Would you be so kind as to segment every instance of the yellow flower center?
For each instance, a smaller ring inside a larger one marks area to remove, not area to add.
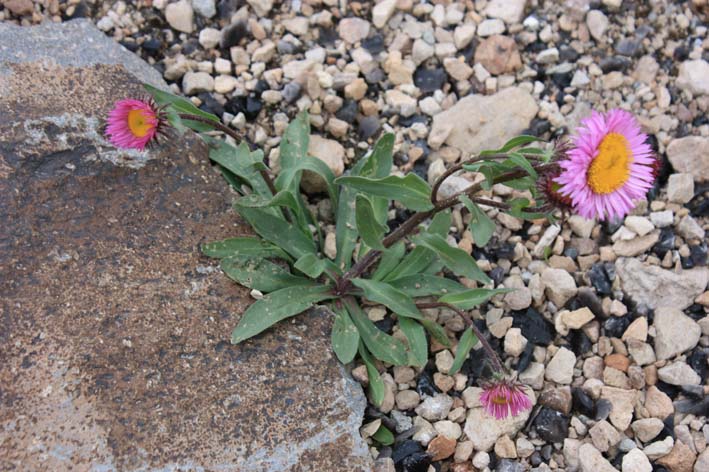
[[[506,397],[501,395],[497,396],[493,396],[492,399],[491,399],[494,404],[500,405],[504,405],[508,404],[508,401]]]
[[[598,154],[594,159],[587,172],[587,181],[592,190],[597,194],[609,194],[621,188],[629,178],[630,174],[630,164],[632,161],[632,156],[627,139],[621,133],[608,133],[600,143]]]
[[[140,138],[144,137],[154,129],[154,125],[149,114],[148,114],[143,110],[131,110],[128,114],[128,126],[132,134],[137,137]]]

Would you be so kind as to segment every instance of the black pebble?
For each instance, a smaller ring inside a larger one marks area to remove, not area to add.
[[[539,137],[543,135],[551,130],[551,125],[549,121],[545,119],[538,118],[534,118],[529,128],[525,130],[524,134],[528,134],[534,136]]]
[[[494,281],[496,285],[501,283],[504,279],[505,275],[505,272],[503,268],[499,266],[493,268],[488,274],[490,278]]]
[[[572,399],[573,411],[577,412],[589,418],[593,418],[595,408],[593,399],[582,389],[578,387],[574,387],[572,390]]]
[[[406,440],[402,442],[395,445],[391,455],[392,460],[394,461],[395,465],[401,463],[405,458],[410,456],[414,454],[424,452],[424,451],[421,445],[418,441],[410,440]]]
[[[431,375],[428,372],[424,371],[418,376],[416,390],[419,395],[424,396],[422,395],[434,396],[435,394],[440,392],[433,382]]]
[[[198,50],[201,46],[198,41],[198,40],[194,38],[191,38],[186,41],[182,43],[182,50],[183,54],[188,56],[189,55]]]
[[[612,316],[607,319],[603,324],[603,329],[606,336],[610,337],[621,338],[627,327],[631,324],[632,320],[631,316],[627,315],[620,317]]]
[[[153,57],[157,57],[161,51],[163,47],[162,41],[156,38],[150,38],[141,44],[141,47],[146,54]]]
[[[535,308],[530,308],[525,311],[513,312],[513,326],[521,329],[523,336],[535,345],[549,345],[553,340],[555,336],[555,327],[541,315]]]
[[[635,39],[629,38],[623,38],[615,44],[614,48],[617,53],[624,56],[631,57],[635,56],[642,52],[641,43]]]
[[[357,114],[357,103],[353,100],[347,100],[343,105],[336,113],[337,118],[351,124],[355,121]]]
[[[319,29],[318,44],[322,46],[333,46],[338,39],[339,38],[338,34],[334,29],[321,26]]]
[[[597,421],[601,421],[607,419],[612,409],[612,405],[609,400],[604,399],[600,399],[596,404],[594,419]]]
[[[546,441],[552,443],[561,443],[568,435],[569,423],[570,419],[562,413],[544,406],[534,420],[534,425],[539,436]]]
[[[442,88],[447,80],[447,74],[442,68],[430,69],[419,67],[414,74],[414,84],[424,93],[431,93]]]
[[[551,445],[545,445],[541,448],[541,452],[542,458],[546,461],[547,461],[551,460],[552,456],[553,449]]]
[[[675,245],[675,236],[674,231],[672,227],[667,227],[661,229],[659,240],[653,247],[652,250],[660,259],[664,258],[667,252],[673,250]]]
[[[570,343],[573,351],[577,357],[580,357],[587,353],[591,351],[593,344],[589,337],[585,333],[584,331],[579,329],[580,330],[571,330],[569,336]]]
[[[368,50],[372,55],[376,55],[385,50],[385,45],[383,36],[381,34],[377,34],[370,37],[364,39],[361,43],[362,47]]]
[[[690,246],[690,258],[695,266],[705,266],[707,263],[707,258],[708,252],[706,243],[702,243],[702,244]]]
[[[612,280],[610,280],[606,271],[603,263],[595,263],[588,272],[589,279],[592,285],[596,290],[597,293],[601,295],[610,295],[612,292]]]
[[[618,71],[623,72],[628,69],[631,64],[631,62],[628,58],[620,56],[612,56],[601,59],[599,66],[604,73],[608,73],[614,71]]]
[[[564,256],[568,257],[575,260],[578,256],[578,249],[572,247],[568,247],[563,251]]]
[[[401,472],[427,472],[428,468],[431,464],[431,459],[429,455],[425,453],[417,453],[405,458],[401,463]]]
[[[90,16],[90,10],[85,1],[81,1],[79,4],[75,5],[75,8],[71,16],[67,16],[66,19],[86,18]]]
[[[527,343],[524,350],[520,356],[516,368],[517,372],[524,372],[530,364],[533,359],[534,343]]]
[[[603,318],[606,316],[603,310],[602,303],[600,299],[593,290],[588,287],[581,287],[579,290],[576,298],[571,300],[576,302],[578,306],[572,309],[577,309],[583,307],[587,307],[593,312],[596,317]]]
[[[379,120],[377,116],[365,116],[358,120],[358,135],[361,140],[365,140],[375,135],[379,131],[380,127]]]
[[[690,366],[700,376],[702,380],[701,384],[706,384],[707,374],[709,369],[707,365],[707,359],[708,355],[706,351],[699,348],[695,348],[695,350],[688,356],[687,361]]]
[[[199,108],[204,111],[215,115],[221,117],[225,111],[224,106],[220,103],[209,93],[201,93],[197,96],[202,102]]]
[[[559,50],[560,60],[563,62],[576,62],[580,54],[573,48],[566,45],[562,45]]]
[[[246,22],[242,21],[237,21],[222,30],[222,35],[220,41],[220,49],[228,49],[239,44],[248,34],[248,28]]]
[[[555,73],[551,75],[552,82],[559,88],[562,89],[568,87],[572,81],[573,75],[572,70],[568,72],[563,72]]]
[[[123,47],[132,52],[136,52],[140,47],[134,40],[121,40],[123,41],[119,41],[119,42]]]
[[[533,467],[537,467],[543,463],[543,459],[541,456],[540,452],[536,451],[530,456],[530,463]]]
[[[386,79],[386,75],[382,69],[377,67],[364,73],[365,81],[370,85],[375,85],[385,80]]]
[[[390,317],[385,317],[385,318],[379,321],[374,322],[378,329],[386,333],[391,334],[394,324],[394,320]]]
[[[285,101],[290,104],[296,101],[301,95],[302,91],[302,87],[298,82],[292,81],[285,85],[282,92],[282,95]]]

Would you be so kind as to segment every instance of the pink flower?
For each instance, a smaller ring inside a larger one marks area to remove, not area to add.
[[[155,139],[163,122],[160,111],[151,100],[124,99],[116,102],[108,117],[105,133],[111,143],[117,147],[124,148],[132,148],[143,150],[151,141]]]
[[[570,197],[575,211],[584,218],[604,220],[608,218],[622,218],[634,208],[634,200],[644,198],[648,190],[652,187],[655,177],[654,171],[655,161],[651,148],[646,142],[647,136],[641,132],[639,124],[631,114],[623,110],[615,109],[605,114],[595,112],[581,123],[573,143],[574,147],[567,153],[567,159],[558,162],[563,171],[554,181],[560,185],[559,193]]]
[[[487,413],[499,420],[505,419],[511,413],[512,416],[516,416],[522,412],[532,407],[532,402],[524,391],[521,385],[515,382],[504,380],[496,380],[491,383],[484,385],[484,390],[480,397],[480,400]]]

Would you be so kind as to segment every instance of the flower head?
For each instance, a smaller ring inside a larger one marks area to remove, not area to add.
[[[124,99],[116,102],[108,117],[105,133],[113,145],[122,148],[132,148],[143,150],[149,143],[155,139],[165,121],[161,110],[150,100]]]
[[[496,379],[489,383],[484,385],[480,400],[487,413],[497,419],[504,419],[510,414],[515,417],[522,412],[532,407],[532,402],[524,391],[521,384],[516,382],[503,379]]]
[[[631,114],[623,110],[615,109],[605,114],[595,112],[581,123],[574,141],[574,148],[567,152],[568,159],[559,161],[563,172],[553,181],[560,185],[559,193],[569,196],[576,212],[586,218],[604,220],[608,218],[622,218],[635,207],[633,200],[643,198],[652,186],[655,179],[653,169],[655,161],[651,148],[646,142],[647,136],[640,131],[640,126]]]

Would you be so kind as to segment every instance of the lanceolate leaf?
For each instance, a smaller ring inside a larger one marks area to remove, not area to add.
[[[312,237],[306,236],[300,229],[282,219],[275,216],[271,215],[260,209],[253,208],[239,207],[237,202],[236,209],[249,223],[260,236],[282,248],[288,252],[296,258],[299,258],[308,253],[316,253],[316,248],[314,243]]]
[[[281,171],[288,171],[292,169],[301,161],[306,160],[310,134],[310,128],[308,116],[305,112],[302,112],[288,125],[282,137],[280,144],[280,163]]]
[[[491,281],[487,276],[477,265],[474,259],[466,252],[458,248],[450,246],[444,238],[438,235],[424,233],[413,238],[414,242],[435,252],[439,255],[447,267],[457,275],[462,276],[484,283],[488,283]]]
[[[360,341],[359,348],[359,354],[365,364],[367,370],[369,385],[369,395],[370,399],[375,406],[381,406],[385,395],[385,387],[372,358],[364,344]]]
[[[201,248],[203,253],[209,257],[222,258],[233,256],[253,256],[267,258],[274,257],[286,260],[291,260],[290,256],[278,247],[271,243],[254,237],[237,237],[203,244]]]
[[[384,250],[376,270],[372,275],[371,280],[383,280],[399,263],[404,255],[406,249],[404,241],[399,241],[390,247]]]
[[[272,194],[266,183],[261,175],[256,169],[253,164],[257,162],[261,162],[263,158],[263,153],[259,150],[251,152],[245,143],[235,147],[223,141],[208,137],[204,137],[210,146],[210,159],[229,171],[237,177],[242,180],[252,189],[253,193],[261,196],[271,198]]]
[[[378,329],[357,304],[355,300],[347,297],[344,301],[345,306],[353,322],[357,328],[360,336],[369,351],[377,358],[385,362],[395,365],[406,365],[408,360],[405,345],[399,340],[389,335]]]
[[[309,277],[314,279],[320,276],[324,271],[332,276],[340,273],[339,269],[329,260],[320,258],[313,254],[306,254],[297,260],[294,265],[295,268],[305,274]]]
[[[451,293],[455,293],[467,290],[465,286],[455,281],[446,278],[428,274],[416,274],[403,277],[389,282],[390,285],[413,298],[430,296],[435,295],[445,295]]]
[[[364,279],[352,279],[354,285],[360,288],[364,291],[364,295],[368,300],[385,305],[396,314],[402,317],[421,319],[422,317],[413,300],[404,293],[396,289],[387,283]]]
[[[456,350],[454,361],[448,375],[453,375],[458,372],[467,358],[471,349],[478,341],[471,328],[467,328],[461,337]]]
[[[343,307],[332,306],[335,316],[332,328],[331,339],[333,350],[340,361],[344,364],[351,362],[356,354],[360,339],[359,334],[348,313]]]
[[[532,178],[537,179],[537,173],[531,164],[522,154],[514,152],[509,153],[509,159],[511,162],[525,170]]]
[[[298,314],[309,308],[314,304],[333,297],[328,286],[292,286],[271,293],[251,305],[242,316],[232,334],[232,343],[236,344],[262,332],[279,321]]]
[[[231,278],[242,285],[266,293],[292,286],[315,285],[315,282],[306,278],[295,276],[282,267],[267,260],[259,257],[251,256],[232,256],[221,260],[220,266],[225,273]]]
[[[383,425],[375,432],[375,434],[371,437],[381,444],[385,446],[393,445],[395,438],[392,432]]]
[[[341,177],[336,179],[336,183],[352,187],[362,192],[384,198],[401,202],[406,207],[414,211],[425,211],[429,210],[433,207],[430,201],[431,190],[428,184],[422,179],[415,174],[411,173],[404,177],[392,176],[378,179],[353,176]]]
[[[513,289],[489,289],[477,288],[475,289],[471,289],[461,292],[454,293],[446,295],[440,298],[439,302],[451,304],[462,310],[469,310],[483,303],[495,295],[509,292]]]
[[[214,127],[204,123],[191,120],[181,119],[177,117],[176,113],[183,113],[197,115],[213,122],[220,123],[220,119],[214,115],[203,111],[195,106],[192,102],[185,98],[173,95],[156,88],[148,84],[143,84],[144,87],[153,98],[156,104],[160,106],[169,105],[175,113],[169,117],[171,121],[175,120],[177,125],[184,125],[198,132],[211,131]]]
[[[471,215],[471,219],[469,227],[475,243],[479,247],[485,247],[494,233],[495,228],[495,224],[479,206],[474,203],[466,196],[461,196],[460,200],[466,207],[469,211]]]
[[[358,191],[352,187],[340,186],[340,196],[337,207],[336,218],[336,241],[337,253],[335,261],[336,265],[345,270],[349,269],[352,261],[352,257],[358,236],[356,225],[355,212],[355,202]],[[367,160],[359,160],[351,170],[351,175],[358,175]]]
[[[406,336],[409,346],[411,358],[410,364],[418,366],[424,366],[428,359],[428,344],[423,326],[411,318],[399,317],[399,324],[402,331]]]
[[[481,152],[479,156],[486,156],[494,154],[506,153],[511,150],[517,147],[522,146],[533,142],[544,141],[537,137],[529,135],[521,135],[511,139],[502,147],[496,150],[486,150]]]
[[[371,201],[363,195],[358,195],[356,199],[356,209],[355,209],[357,229],[362,239],[370,248],[380,250],[385,249],[382,243],[382,239],[388,229],[386,226],[381,224],[377,221]]]
[[[395,138],[394,134],[389,133],[382,136],[376,143],[373,151],[367,159],[361,170],[360,175],[364,177],[383,178],[390,174],[393,163],[393,149]]]
[[[294,189],[294,182],[300,182],[300,176],[301,171],[306,170],[316,173],[325,181],[329,196],[334,206],[336,206],[338,197],[334,187],[334,175],[331,169],[322,160],[312,157],[307,156],[293,164],[287,169],[282,169],[280,174],[276,180],[275,184],[277,189]]]
[[[425,318],[419,321],[433,338],[437,341],[442,345],[446,347],[450,347],[451,345],[450,341],[443,327],[438,324],[434,321]]]

